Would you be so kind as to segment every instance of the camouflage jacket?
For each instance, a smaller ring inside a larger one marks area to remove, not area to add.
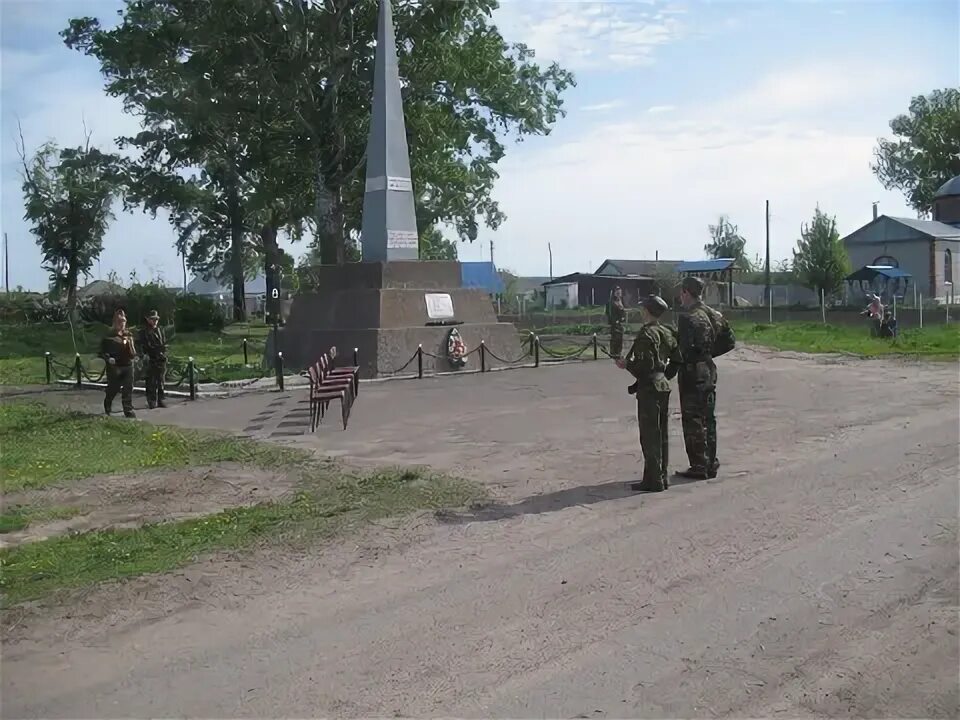
[[[627,312],[622,303],[617,303],[612,300],[608,304],[606,310],[606,314],[609,325],[613,328],[622,332],[625,326],[627,318]]]
[[[101,356],[106,360],[113,358],[116,366],[124,367],[130,365],[132,361],[137,355],[132,335],[129,332],[119,333],[112,331],[101,340]]]
[[[138,336],[137,343],[144,354],[154,363],[160,363],[166,361],[167,346],[162,329],[158,326],[154,328],[144,327],[140,329]]]
[[[674,329],[654,321],[641,327],[625,360],[625,367],[638,381],[638,394],[644,391],[670,392],[669,380],[664,374],[669,364],[679,362],[678,341]]]
[[[715,371],[715,365],[712,356],[715,333],[715,323],[712,313],[716,312],[698,300],[678,316],[678,336],[679,352],[682,357],[683,375],[690,376],[707,381]]]

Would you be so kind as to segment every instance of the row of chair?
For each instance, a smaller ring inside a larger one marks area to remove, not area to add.
[[[325,352],[315,363],[308,367],[308,375],[310,383],[310,406],[311,432],[314,432],[324,417],[329,404],[336,399],[340,402],[343,428],[347,428],[351,408],[359,392],[359,366],[336,366],[337,347],[331,347],[329,351]]]

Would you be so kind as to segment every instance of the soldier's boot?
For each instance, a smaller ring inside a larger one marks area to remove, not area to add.
[[[668,475],[664,475],[662,479],[662,483],[664,488],[664,490],[669,489],[669,477]]]
[[[649,481],[645,480],[637,483],[632,483],[630,486],[631,491],[638,492],[663,492],[666,488],[663,482],[657,481]]]
[[[157,407],[160,408],[164,408],[164,409],[168,407],[168,406],[163,399],[157,401]]]
[[[720,462],[715,459],[712,464],[707,473],[708,479],[713,479],[717,477],[720,466]]]
[[[148,409],[152,410],[156,408],[157,404],[154,402],[150,400],[148,400]]]
[[[679,471],[675,474],[681,477],[698,480],[703,480],[708,479],[709,473],[703,469],[692,467],[685,470]]]
[[[103,407],[104,407],[104,411],[106,415],[111,415],[112,411],[112,403],[107,402],[109,401],[104,400]]]
[[[125,410],[123,415],[127,418],[135,419],[137,417],[135,412],[132,410]]]

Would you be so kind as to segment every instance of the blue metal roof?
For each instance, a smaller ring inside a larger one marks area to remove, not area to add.
[[[504,284],[493,262],[487,261],[483,262],[461,262],[461,278],[463,287],[481,289],[491,294],[498,294],[504,292]]]
[[[695,261],[685,261],[678,263],[675,267],[674,271],[678,273],[698,273],[719,272],[729,269],[735,264],[736,260],[732,258],[727,258],[723,259],[718,259]]]
[[[901,279],[912,278],[911,274],[899,268],[888,266],[875,266],[867,265],[852,273],[844,279],[848,281],[871,281],[878,276],[890,279]]]

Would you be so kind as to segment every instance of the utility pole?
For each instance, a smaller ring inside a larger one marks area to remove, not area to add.
[[[4,231],[4,264],[5,286],[6,291],[9,295],[10,290],[9,269],[9,243],[8,234]]]
[[[494,241],[490,240],[489,244],[490,248],[490,261],[492,265],[494,262]]]
[[[553,277],[553,265],[552,248],[550,243],[548,243],[549,265],[549,272],[550,278],[552,281]]]
[[[765,220],[766,228],[766,248],[765,271],[765,297],[769,308],[772,308],[771,275],[770,240],[770,208],[769,199],[766,202]]]

